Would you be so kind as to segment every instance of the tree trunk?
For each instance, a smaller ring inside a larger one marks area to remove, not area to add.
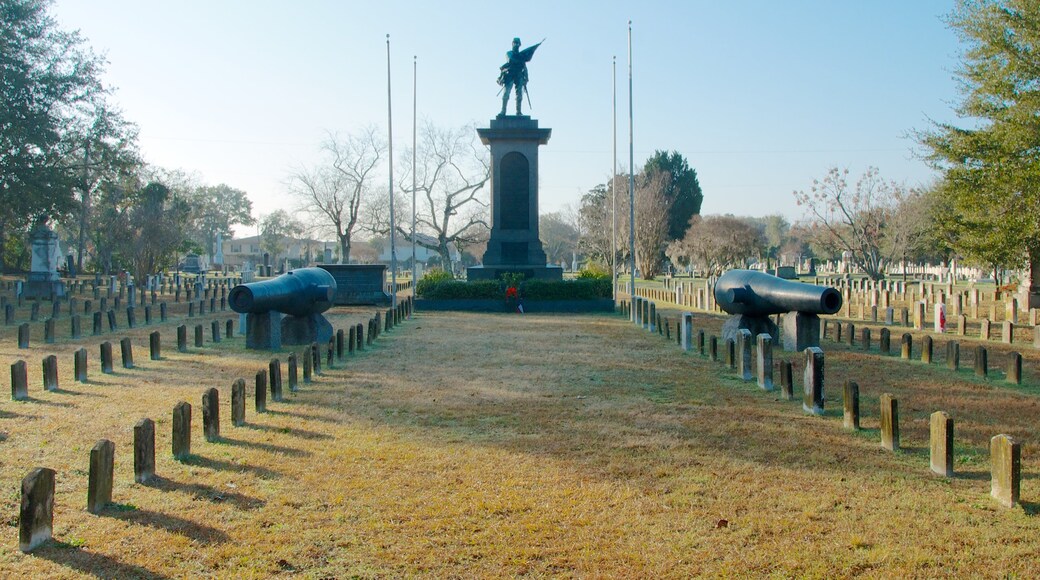
[[[449,247],[446,239],[443,236],[439,238],[439,242],[437,250],[441,257],[442,267],[446,272],[453,272],[452,268]]]
[[[349,263],[351,248],[351,241],[349,236],[341,235],[340,238],[340,248],[341,262],[339,263],[345,264]]]

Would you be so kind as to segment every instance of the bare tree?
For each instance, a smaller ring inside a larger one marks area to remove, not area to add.
[[[451,269],[450,247],[458,248],[478,243],[485,238],[488,227],[486,193],[484,188],[490,178],[490,166],[487,151],[476,139],[476,132],[472,126],[463,126],[456,129],[439,128],[427,122],[422,129],[416,157],[417,228],[428,231],[437,242],[429,248],[438,252],[445,270]],[[398,180],[407,197],[411,195],[412,151],[405,151],[401,173],[404,177]],[[407,235],[411,230],[398,219],[397,231]]]
[[[732,216],[704,216],[694,215],[690,221],[690,226],[682,239],[669,244],[667,251],[669,257],[673,262],[693,264],[704,274],[710,276],[719,275],[728,268],[746,266],[750,259],[760,254],[767,243],[762,232],[753,221]]]
[[[660,171],[648,175],[644,174],[637,176],[634,193],[635,203],[635,263],[643,279],[652,279],[660,273],[668,234],[668,224],[671,202],[665,192],[668,184],[669,175]],[[629,215],[629,194],[621,195],[620,187],[617,198],[618,228],[618,242],[627,257],[629,244],[629,219],[619,217]]]
[[[324,229],[335,235],[340,247],[340,256],[343,263],[349,262],[353,237],[360,225],[360,217],[363,200],[372,187],[372,181],[378,173],[379,163],[386,151],[386,146],[378,135],[375,127],[369,127],[343,138],[330,134],[321,147],[326,159],[322,164],[311,168],[300,168],[290,176],[288,186],[289,192],[300,201],[302,210]]]
[[[874,280],[884,278],[884,270],[891,258],[885,250],[888,231],[893,209],[901,198],[906,196],[906,189],[894,182],[881,179],[877,168],[869,168],[851,189],[847,181],[848,171],[832,168],[821,182],[815,179],[809,192],[799,191],[794,192],[798,204],[805,207],[812,223],[818,225],[816,242],[831,252],[848,252],[853,263]]]

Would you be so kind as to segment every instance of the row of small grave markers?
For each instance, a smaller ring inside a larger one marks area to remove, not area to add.
[[[22,479],[19,518],[19,549],[28,553],[52,537],[56,472],[51,468],[37,467]],[[384,313],[378,313],[368,321],[367,342],[365,327],[360,323],[349,328],[349,333],[340,328],[327,346],[326,361],[331,368],[334,352],[341,361],[346,351],[352,354],[362,350],[385,330],[389,331],[413,314],[413,304],[409,299]],[[88,479],[87,511],[98,514],[112,502],[115,444],[103,438],[91,449]],[[155,475],[155,422],[145,417],[134,426],[134,478],[136,483],[145,483]],[[268,388],[273,401],[283,401],[281,361],[274,357],[266,370],[258,370],[255,377],[254,404],[256,413],[266,413]],[[173,406],[171,448],[173,458],[182,461],[191,456],[191,430],[192,408],[188,402],[182,401]],[[202,413],[203,435],[208,442],[220,441],[219,389],[209,388],[202,395]],[[245,425],[245,407],[246,389],[245,380],[240,378],[232,384],[230,405],[232,426]],[[305,349],[303,357],[303,383],[311,382],[313,374],[321,374],[321,351],[316,342]],[[288,384],[291,392],[297,392],[297,352],[288,354],[287,366]]]
[[[750,330],[740,329],[735,340],[727,338],[724,353],[726,364],[737,371],[744,381],[756,380],[759,387],[767,391],[774,391],[772,349],[773,337],[766,332],[753,338]],[[1021,444],[1008,435],[1001,434],[991,438],[991,494],[1002,506],[1013,507],[1018,505],[1021,476]],[[931,416],[930,461],[932,471],[948,477],[953,477],[953,420],[944,412],[938,411]],[[818,347],[805,348],[805,368],[803,376],[803,411],[815,415],[824,415],[824,351]],[[621,311],[638,325],[650,331],[665,335],[670,340],[671,324],[667,319],[663,320],[652,302],[636,296],[634,305],[621,301]],[[899,449],[898,402],[888,393],[881,395],[881,446],[894,451]],[[844,426],[852,430],[859,430],[860,413],[858,384],[847,380],[843,388]],[[677,341],[684,351],[692,350],[694,342],[693,314],[685,311],[677,325]],[[795,400],[790,361],[780,361],[782,396],[788,400]],[[1009,380],[1021,384],[1021,354],[1010,353]],[[976,349],[976,376],[986,376],[986,349],[980,345]],[[709,359],[718,361],[718,338],[712,334],[707,341]],[[910,359],[912,335],[903,334],[903,358]],[[705,356],[705,332],[699,329],[696,333],[697,350]],[[752,342],[757,343],[754,372],[752,372]],[[926,362],[930,362],[931,337],[924,337],[929,355]],[[959,353],[958,343],[951,341],[953,352]],[[882,337],[888,329],[882,329]],[[959,360],[959,354],[951,359]]]
[[[871,351],[873,335],[870,328],[861,328],[858,340],[855,324],[850,322],[834,322],[834,335],[830,333],[831,321],[821,320],[821,337],[845,343],[851,348],[857,348],[857,340],[860,348],[865,351]],[[1018,385],[1022,384],[1022,372],[1023,358],[1021,353],[1013,351],[1007,354],[1005,377],[1008,382]],[[987,378],[989,374],[988,349],[982,345],[976,345],[974,352],[974,373],[980,378]],[[946,344],[946,367],[957,372],[960,367],[960,342],[950,339]],[[921,339],[920,361],[929,365],[934,359],[934,339],[927,334]],[[907,332],[900,337],[900,358],[904,360],[912,360],[913,352],[913,336]],[[878,344],[880,355],[891,355],[891,334],[887,328],[881,328]]]

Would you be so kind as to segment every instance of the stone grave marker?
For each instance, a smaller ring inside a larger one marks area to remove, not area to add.
[[[155,474],[155,422],[148,418],[143,418],[134,425],[134,478],[137,483],[147,483]]]
[[[1021,463],[1021,444],[1008,435],[1000,434],[992,438],[990,443],[991,465],[991,496],[995,498],[1000,505],[1010,508],[1016,507],[1020,501]]]
[[[818,347],[809,347],[805,350],[806,362],[803,377],[803,411],[815,415],[823,415],[825,402],[824,391],[824,352]]]
[[[988,356],[987,349],[983,346],[980,345],[975,348],[974,372],[976,377],[982,378],[986,378],[988,374]]]
[[[749,381],[754,379],[752,372],[752,335],[750,330],[746,329],[739,329],[737,333],[737,343],[735,346],[737,357],[737,368],[742,380]]]
[[[756,337],[757,343],[756,353],[757,371],[757,382],[759,387],[764,390],[769,391],[774,390],[773,371],[772,336],[767,333],[761,333]]]
[[[113,374],[113,353],[112,344],[107,341],[101,343],[100,348],[101,372],[105,374]]]
[[[85,383],[88,382],[88,359],[87,350],[81,347],[74,352],[74,372],[75,380],[81,383]]]
[[[178,460],[185,460],[191,455],[191,406],[188,402],[181,401],[176,404],[173,411],[172,432],[172,436],[171,440],[173,457]]]
[[[233,426],[241,426],[245,424],[245,400],[246,392],[244,379],[239,378],[233,382],[231,392],[231,421]]]
[[[18,360],[11,365],[11,378],[12,400],[19,401],[29,399],[28,391],[27,370],[26,364],[24,360]]]
[[[779,363],[780,367],[780,371],[781,393],[782,399],[790,401],[795,399],[793,388],[793,364],[789,361],[782,361]]]
[[[1017,385],[1021,385],[1022,381],[1022,355],[1017,352],[1010,352],[1008,358],[1006,376],[1006,380],[1011,383]]]
[[[112,503],[113,482],[114,474],[114,459],[115,447],[114,443],[106,439],[102,439],[96,443],[90,452],[90,460],[88,482],[87,511],[95,514],[100,513],[107,505]]]
[[[960,354],[960,346],[958,341],[948,341],[946,345],[946,365],[949,370],[955,371],[959,370]]]
[[[17,343],[19,349],[28,349],[30,340],[30,328],[28,323],[23,323],[19,325],[17,333]]]
[[[860,429],[859,387],[857,383],[847,379],[843,388],[843,428],[856,431]]]
[[[202,402],[203,430],[205,439],[210,442],[214,442],[219,441],[220,437],[219,404],[219,391],[215,388],[209,388],[203,393]]]
[[[19,549],[24,553],[30,552],[52,538],[52,534],[56,471],[48,468],[38,467],[25,476],[21,483],[21,501],[19,515]]]
[[[255,386],[254,393],[255,411],[258,413],[266,413],[267,391],[267,373],[263,370],[258,370],[255,376]]]
[[[283,401],[282,377],[280,359],[274,358],[269,363],[269,382],[272,401],[279,402]]]
[[[930,468],[932,472],[947,477],[953,477],[954,429],[954,423],[952,419],[946,412],[936,411],[930,415]]]
[[[197,324],[194,328],[194,345],[196,348],[200,348],[204,346],[204,332],[202,324]]]
[[[921,361],[926,364],[931,364],[933,356],[933,340],[931,336],[926,335],[922,340],[921,357]]]
[[[899,449],[899,425],[898,402],[890,393],[883,393],[880,398],[881,410],[880,421],[881,443],[882,447],[891,451],[895,451]]]
[[[43,371],[43,388],[47,391],[55,391],[59,389],[58,378],[58,368],[56,355],[49,355],[44,358],[42,363]]]
[[[149,340],[150,360],[155,361],[161,360],[161,336],[159,331],[154,331],[149,334]]]
[[[901,358],[904,360],[911,360],[912,356],[912,335],[908,333],[904,333],[901,338]]]
[[[297,392],[298,388],[298,370],[297,355],[294,351],[288,354],[287,367],[288,383],[290,392]]]
[[[120,343],[122,365],[124,369],[134,369],[134,363],[131,338],[125,337],[120,340]]]
[[[187,329],[186,325],[179,325],[176,330],[177,336],[177,350],[182,353],[187,352]]]

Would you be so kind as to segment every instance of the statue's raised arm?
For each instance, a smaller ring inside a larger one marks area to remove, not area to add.
[[[517,116],[521,115],[521,106],[528,79],[527,64],[533,57],[534,53],[545,40],[520,51],[521,42],[519,38],[513,38],[512,49],[506,53],[507,62],[500,67],[500,72],[497,83],[503,87],[501,116],[505,116],[510,93],[515,91],[516,111]],[[530,100],[528,95],[529,105]]]

